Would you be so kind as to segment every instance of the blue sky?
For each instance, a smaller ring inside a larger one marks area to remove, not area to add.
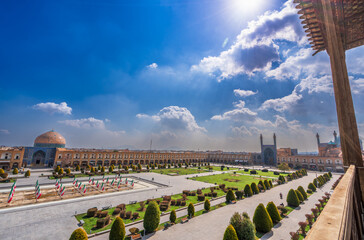
[[[243,151],[259,151],[259,133],[263,134],[268,143],[272,141],[272,134],[276,131],[279,147],[298,147],[300,151],[312,151],[316,149],[314,138],[316,132],[320,132],[323,141],[330,140],[333,131],[337,130],[335,105],[332,87],[330,67],[326,51],[313,56],[292,3],[278,0],[268,1],[229,0],[99,1],[49,1],[0,2],[0,25],[2,32],[0,55],[0,107],[2,114],[0,121],[0,145],[32,145],[35,136],[50,129],[54,129],[64,135],[69,147],[88,147],[148,149],[152,138],[154,149],[177,149]],[[364,89],[364,47],[347,51],[347,62],[360,134],[364,136],[364,118],[361,103]]]

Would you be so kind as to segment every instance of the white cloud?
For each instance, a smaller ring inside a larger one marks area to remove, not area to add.
[[[168,106],[170,107],[165,107],[159,111],[156,115],[138,114],[137,113],[136,117],[142,119],[151,119],[157,122],[159,122],[162,128],[166,128],[172,130],[185,130],[193,132],[193,131],[204,132],[208,131],[204,128],[199,126],[198,125],[194,117],[188,109],[183,107],[175,106]]]
[[[234,92],[235,96],[244,97],[250,96],[254,95],[258,93],[258,91],[254,92],[255,91],[247,90],[235,89]]]
[[[66,102],[62,102],[59,104],[52,102],[48,102],[44,103],[40,103],[35,105],[33,105],[33,109],[34,109],[46,112],[52,114],[56,113],[60,113],[68,115],[71,115],[72,109],[71,107],[67,106],[67,104]]]
[[[239,102],[235,103],[234,104],[235,109],[226,112],[221,115],[216,115],[211,118],[213,120],[223,120],[242,121],[252,121],[256,119],[257,115],[257,113],[252,111],[248,108],[245,107],[245,102],[241,100]]]
[[[289,79],[298,80],[302,76],[310,76],[331,75],[329,59],[326,53],[320,53],[313,57],[312,55],[313,51],[309,48],[302,48],[294,55],[290,56],[278,67],[274,69],[270,70],[266,72],[266,76],[270,77],[274,77],[274,79],[279,80],[284,80]]]
[[[363,92],[364,88],[364,78],[361,78],[357,79],[353,79],[352,82],[352,92],[355,94],[361,94],[359,93]]]
[[[158,68],[158,64],[157,63],[153,63],[149,65],[146,67],[150,69],[154,69]]]
[[[302,95],[297,93],[296,89],[294,89],[291,94],[281,98],[271,99],[267,100],[264,102],[263,103],[259,109],[260,110],[264,110],[273,109],[277,111],[282,112],[288,110],[293,106],[301,99],[302,99]]]
[[[333,93],[333,87],[332,78],[330,75],[326,75],[319,77],[314,77],[310,75],[306,78],[302,79],[300,83],[296,86],[296,90],[300,92],[307,90],[309,94],[316,93],[322,93],[320,92],[329,93]]]
[[[67,120],[59,121],[59,123],[65,124],[65,125],[78,128],[91,129],[105,129],[105,125],[103,120],[97,119],[93,117],[89,117],[89,118],[76,119],[72,120]]]
[[[5,134],[10,134],[10,131],[6,129],[0,129],[0,133]]]
[[[203,58],[198,65],[193,65],[190,70],[198,71],[212,75],[217,76],[219,81],[243,73],[251,75],[258,71],[268,71],[271,67],[273,61],[279,61],[278,47],[273,40],[285,40],[295,42],[304,43],[305,36],[294,6],[292,1],[288,0],[284,5],[284,8],[280,11],[267,12],[258,18],[258,20],[249,22],[248,27],[242,31],[237,37],[235,43],[228,50],[221,52],[219,56],[211,56]]]

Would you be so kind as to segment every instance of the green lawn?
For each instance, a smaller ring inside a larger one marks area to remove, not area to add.
[[[246,184],[250,184],[254,182],[257,183],[261,180],[265,180],[267,178],[261,178],[258,176],[256,176],[234,175],[233,173],[226,173],[224,174],[220,174],[207,176],[195,177],[191,178],[191,179],[208,183],[217,184],[217,185],[224,184],[228,187],[237,187],[240,189],[244,188]]]
[[[209,170],[202,168],[200,170],[196,168],[175,168],[157,169],[151,170],[151,171],[156,173],[168,175],[169,174],[183,175],[194,174],[203,173]]]
[[[264,172],[257,170],[256,169],[257,173],[257,174],[252,175],[252,176],[256,175],[254,176],[265,176],[277,178],[280,176],[278,175],[274,175],[274,172],[268,171],[270,172]],[[246,174],[250,174],[251,169],[247,172],[246,172],[242,170],[243,171],[238,171],[238,173]],[[285,173],[281,173],[280,175],[286,176],[289,174]]]
[[[114,221],[116,217],[117,216],[112,216],[112,214],[115,208],[111,208],[107,210],[109,214],[111,220],[110,224],[103,228],[98,229],[94,226],[96,226],[96,222],[98,218],[93,217],[89,219],[86,215],[86,213],[77,215],[76,216],[77,221],[84,220],[85,224],[82,226],[89,235],[91,229],[91,233],[94,233],[109,229],[111,228],[113,220]],[[135,203],[137,204],[130,204],[126,205],[126,211],[131,211],[132,213],[137,212],[139,213],[139,218],[134,221],[137,221],[142,220],[144,217],[146,206],[145,207],[144,211],[138,211],[136,210],[140,207],[139,203]],[[188,206],[189,202],[195,204],[199,202],[197,199],[197,195],[195,196],[187,196],[186,205],[187,206],[170,206],[170,208],[165,212],[169,212],[172,210],[176,210],[180,208]],[[226,194],[221,190],[215,190],[213,191],[217,192],[217,197],[223,196]],[[173,199],[177,200],[182,198],[182,192],[181,194],[177,194],[172,196],[172,200]],[[126,224],[133,222],[133,221],[129,219],[127,220],[123,219],[125,225]],[[210,189],[203,189],[201,192],[206,193],[210,192]],[[211,201],[211,197],[205,197]],[[161,200],[163,198],[157,198]]]

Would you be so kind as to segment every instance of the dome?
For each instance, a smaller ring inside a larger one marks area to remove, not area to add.
[[[64,148],[66,143],[66,141],[64,137],[60,134],[56,132],[53,130],[52,130],[38,136],[35,140],[34,143],[34,147],[52,147]]]

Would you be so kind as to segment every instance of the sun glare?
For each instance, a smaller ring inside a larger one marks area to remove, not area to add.
[[[263,6],[264,2],[264,0],[230,0],[229,3],[230,7],[234,13],[235,14],[253,15],[257,13]]]

